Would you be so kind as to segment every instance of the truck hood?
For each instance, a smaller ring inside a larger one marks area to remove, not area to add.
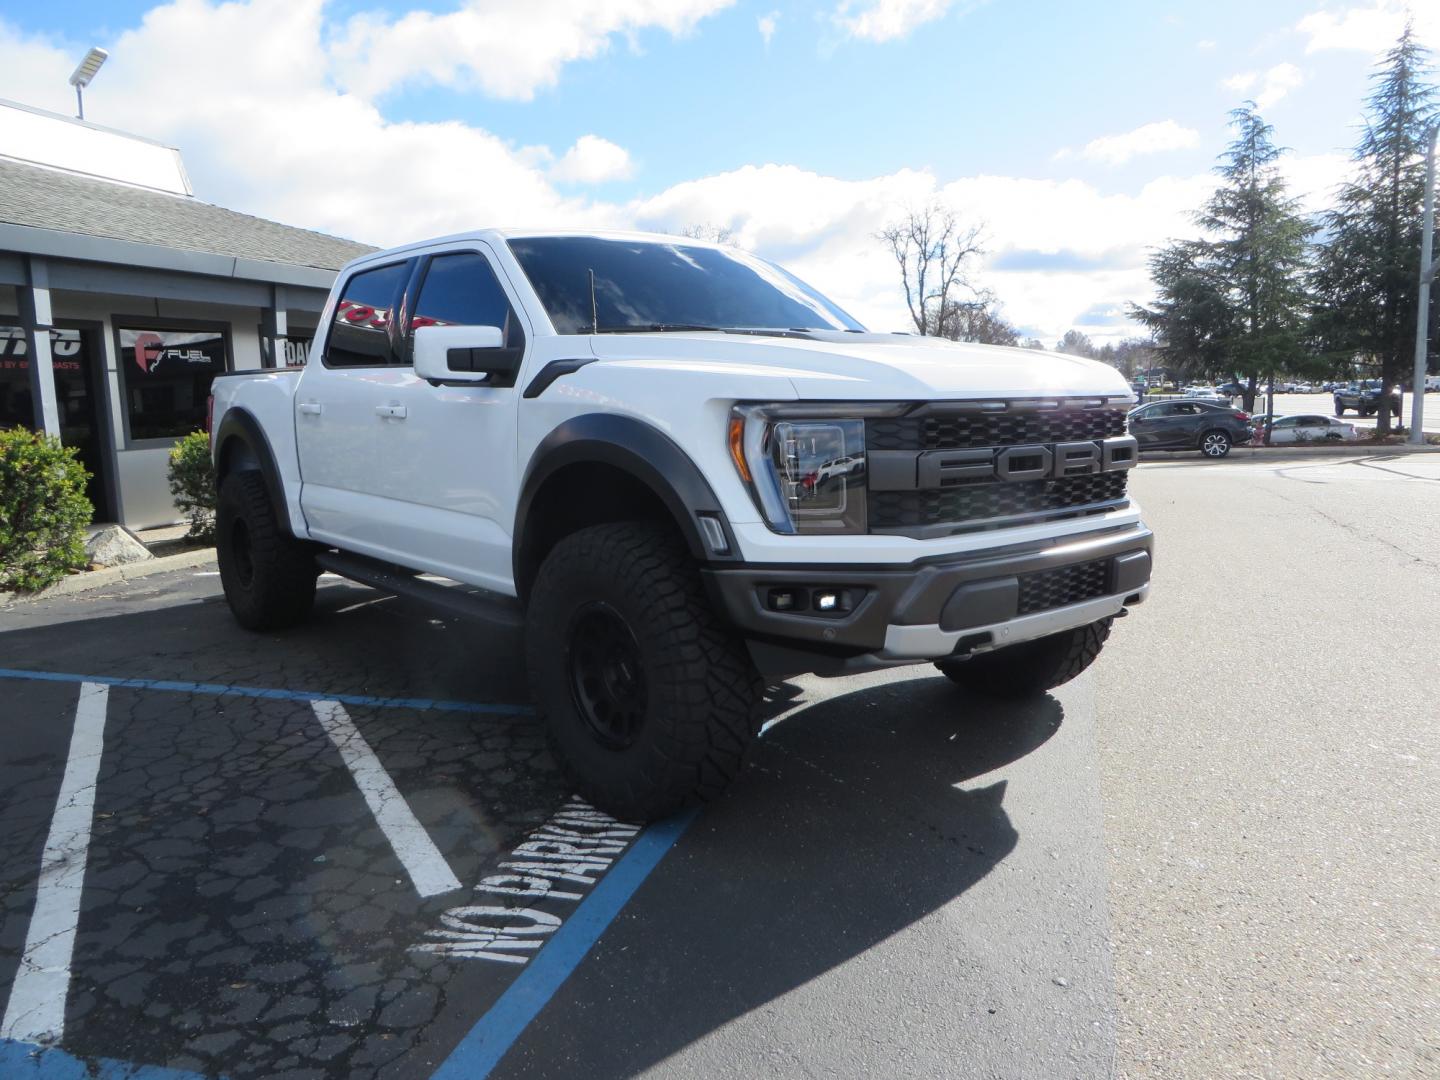
[[[1096,361],[1038,350],[956,343],[941,339],[896,335],[816,332],[788,337],[718,332],[599,334],[590,338],[594,355],[601,360],[625,361],[669,369],[699,368],[718,373],[732,367],[736,375],[787,378],[799,400],[914,400],[1076,396],[1133,396],[1129,385],[1116,369]]]

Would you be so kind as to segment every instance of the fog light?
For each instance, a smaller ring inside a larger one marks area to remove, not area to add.
[[[793,611],[801,608],[800,595],[797,590],[789,589],[772,589],[769,594],[769,605],[772,610],[779,611]]]
[[[814,599],[815,608],[820,611],[828,612],[838,610],[839,606],[839,597],[836,593],[826,592],[816,592]]]

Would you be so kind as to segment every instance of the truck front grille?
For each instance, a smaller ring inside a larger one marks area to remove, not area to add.
[[[1102,559],[1019,576],[1019,597],[1017,615],[1025,615],[1046,611],[1107,595],[1110,559]]]
[[[1119,472],[1013,483],[994,481],[936,490],[870,492],[870,526],[872,530],[892,530],[949,525],[979,525],[994,523],[996,519],[1022,518],[1033,515],[1045,515],[1123,498],[1126,490],[1126,472]]]
[[[868,450],[947,450],[1101,439],[1125,434],[1127,412],[1119,408],[1064,408],[1055,410],[984,413],[935,413],[894,418],[877,418],[866,421],[866,442]]]
[[[868,518],[870,531],[923,537],[972,530],[1008,527],[1056,517],[1103,511],[1125,500],[1128,469],[1032,480],[1005,480],[992,476],[972,480],[943,478],[938,486],[926,486],[926,469],[918,470],[919,481],[873,482],[868,495]],[[1058,408],[1026,408],[1023,403],[1011,403],[1007,409],[985,412],[933,404],[919,406],[904,416],[871,418],[866,421],[866,448],[872,452],[888,452],[890,456],[912,453],[921,461],[931,452],[992,449],[998,453],[1008,447],[1105,440],[1126,435],[1126,409],[1068,403]]]

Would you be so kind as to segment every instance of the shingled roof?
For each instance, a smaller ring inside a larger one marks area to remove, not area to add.
[[[374,251],[374,247],[232,211],[196,199],[0,158],[0,223],[4,223],[295,266],[335,270],[352,258]]]

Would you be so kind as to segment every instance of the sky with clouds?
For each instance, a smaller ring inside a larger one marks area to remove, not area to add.
[[[1123,314],[1127,301],[1147,299],[1146,249],[1194,230],[1187,217],[1215,184],[1209,170],[1227,141],[1226,112],[1251,97],[1274,125],[1295,191],[1318,209],[1344,174],[1372,64],[1399,32],[1407,7],[1398,1],[1244,0],[1167,4],[1128,0],[1090,6],[1052,0],[441,0],[203,0],[0,3],[0,98],[70,113],[69,72],[88,46],[103,45],[112,56],[86,95],[87,119],[179,146],[199,197],[247,212],[384,246],[487,225],[576,225],[677,230],[696,224],[729,228],[738,244],[786,264],[876,330],[908,328],[896,270],[874,234],[908,207],[939,198],[966,220],[984,222],[988,253],[978,273],[1022,332],[1052,344],[1072,326],[1103,342],[1137,334]],[[1421,41],[1440,48],[1440,2],[1413,9]]]

